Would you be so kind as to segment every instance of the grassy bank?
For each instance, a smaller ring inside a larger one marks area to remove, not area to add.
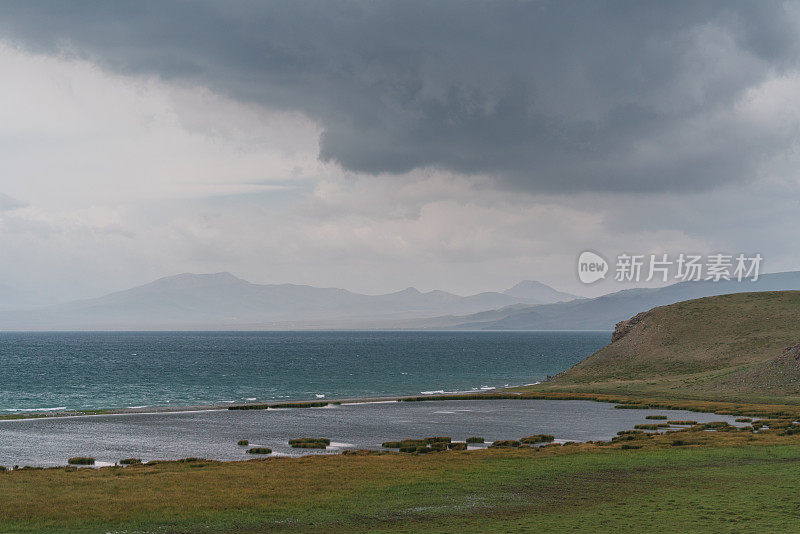
[[[698,401],[723,401],[736,404],[800,405],[800,312],[800,291],[782,291],[716,296],[655,308],[618,325],[611,343],[569,370],[542,384],[516,389],[515,392],[613,395],[636,399]]]
[[[529,449],[434,453],[416,457],[397,454],[342,455],[293,459],[281,458],[243,462],[167,462],[122,468],[22,470],[0,473],[0,532],[101,532],[110,530],[195,532],[306,531],[452,532],[458,530],[520,532],[539,530],[591,531],[600,529],[635,531],[658,525],[660,530],[683,531],[791,530],[796,524],[796,510],[800,502],[800,437],[747,433],[682,432],[642,440],[640,449],[631,449],[628,442],[602,446],[591,444]]]

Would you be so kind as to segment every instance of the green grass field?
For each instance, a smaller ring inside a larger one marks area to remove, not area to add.
[[[396,454],[343,455],[230,462],[164,463],[123,468],[22,470],[0,473],[0,532],[253,532],[276,531],[375,532],[534,531],[641,531],[655,528],[668,531],[765,532],[795,530],[800,515],[800,437],[775,434],[682,432],[642,441],[642,449],[624,450],[620,444],[600,446],[592,444],[534,449],[434,453],[420,456]],[[672,446],[677,435],[690,446]]]

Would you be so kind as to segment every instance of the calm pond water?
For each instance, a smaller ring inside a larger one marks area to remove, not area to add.
[[[270,447],[276,455],[310,454],[316,451],[291,449],[286,442],[293,437],[329,437],[335,446],[324,453],[339,452],[345,448],[378,449],[383,441],[426,436],[448,436],[461,441],[470,436],[482,436],[488,441],[519,438],[526,435],[541,433],[553,434],[557,439],[569,441],[608,440],[619,431],[646,422],[645,415],[662,414],[676,420],[727,421],[733,424],[734,417],[672,410],[616,410],[613,404],[587,401],[513,400],[398,402],[368,403],[321,408],[238,411],[221,410],[197,412],[111,415],[0,421],[0,465],[20,465],[45,466],[64,465],[70,456],[92,456],[100,462],[113,463],[123,458],[136,457],[146,460],[178,459],[192,456],[223,460],[239,460],[252,458],[236,445],[238,440],[248,439],[252,446]]]

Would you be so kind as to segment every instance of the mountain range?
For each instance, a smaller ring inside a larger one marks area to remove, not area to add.
[[[342,289],[289,284],[255,284],[225,272],[212,274],[184,274],[162,278],[150,283],[101,297],[56,305],[0,310],[0,330],[253,330],[306,329],[430,329],[453,330],[612,330],[615,324],[654,307],[707,296],[758,291],[800,290],[800,271],[761,275],[757,281],[683,282],[664,287],[628,289],[589,299],[558,291],[540,282],[524,281],[502,292],[486,292],[468,296],[461,296],[438,290],[421,292],[414,288],[381,295],[366,295]]]
[[[446,329],[494,330],[613,330],[615,324],[641,312],[655,307],[708,296],[749,292],[800,290],[800,271],[761,275],[756,281],[744,280],[682,282],[659,288],[640,288],[623,290],[591,299],[583,299],[537,306],[515,306],[458,317],[451,316],[434,318],[415,324],[406,324],[408,328],[419,327]]]
[[[486,292],[468,296],[461,296],[442,291],[421,292],[414,288],[381,295],[367,295],[336,288],[326,288],[289,284],[254,284],[226,272],[211,274],[184,274],[162,278],[150,283],[97,298],[25,309],[0,311],[0,330],[114,330],[251,329],[390,327],[401,321],[450,314],[461,315],[516,305],[527,306],[558,302],[578,298],[537,282],[525,281],[504,292]]]

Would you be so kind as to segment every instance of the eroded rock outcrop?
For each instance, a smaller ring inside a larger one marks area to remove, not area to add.
[[[611,341],[612,343],[622,338],[626,335],[650,313],[648,312],[641,312],[630,319],[620,322],[615,325],[615,329],[612,335]]]

